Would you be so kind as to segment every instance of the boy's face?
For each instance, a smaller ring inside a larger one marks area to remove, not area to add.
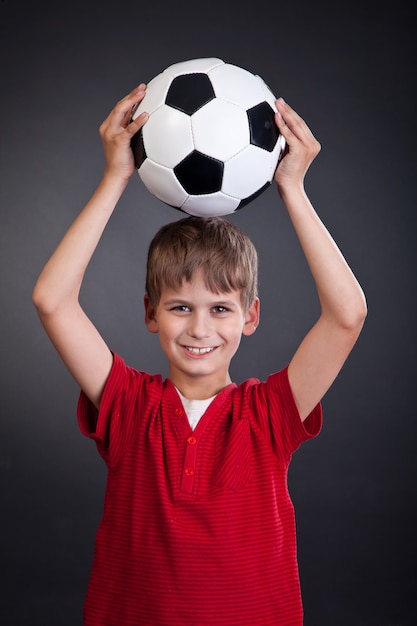
[[[179,289],[163,288],[159,304],[154,308],[150,302],[149,297],[145,294],[146,325],[151,332],[159,333],[161,346],[169,362],[169,378],[188,399],[206,398],[215,394],[230,383],[229,368],[230,362],[238,348],[242,334],[251,335],[255,330],[259,321],[259,299],[255,301],[247,312],[242,307],[239,290],[228,293],[216,294],[207,289],[201,274],[197,274],[190,283],[184,282]]]

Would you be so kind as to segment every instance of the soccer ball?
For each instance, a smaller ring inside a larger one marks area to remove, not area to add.
[[[133,114],[133,120],[143,111],[148,111],[149,118],[141,130],[133,137],[132,146],[137,170],[148,191],[165,203],[190,215],[213,216],[228,215],[248,204],[269,186],[285,145],[285,139],[280,135],[274,119],[276,109],[274,95],[261,78],[239,67],[215,58],[203,58],[181,62],[170,66],[149,82],[145,97]]]

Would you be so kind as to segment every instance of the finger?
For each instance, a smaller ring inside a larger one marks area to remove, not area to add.
[[[303,119],[281,98],[276,101],[277,113],[278,117],[282,120],[280,127],[287,126],[287,134],[289,129],[299,140],[310,140],[313,136],[310,130]],[[283,133],[285,136],[285,129],[283,128],[284,132]]]
[[[146,87],[147,87],[145,83],[141,83],[136,87],[120,101],[122,102],[126,100],[134,99],[139,95],[143,94],[143,96],[146,91]]]
[[[143,99],[146,93],[146,84],[141,84],[116,104],[110,115],[111,115],[112,119],[116,124],[121,125],[125,122],[127,123],[130,119],[133,108],[137,106]]]
[[[130,122],[126,127],[126,132],[131,136],[132,136],[140,130],[147,120],[149,116],[150,115],[146,112],[142,112],[139,116],[132,120]]]
[[[125,130],[131,121],[132,111],[142,100],[146,93],[146,86],[143,82],[117,103],[107,117],[100,126],[99,131],[102,138],[109,133],[113,135],[118,134],[121,130]]]
[[[276,102],[277,108],[277,123],[279,128],[287,142],[287,146],[293,147],[297,150],[297,146],[301,148],[308,157],[310,161],[316,157],[321,150],[321,146],[319,142],[315,137],[303,119],[288,105],[281,99]]]
[[[275,115],[275,121],[278,128],[279,132],[286,140],[287,147],[289,142],[294,138],[294,134],[288,125],[281,112],[278,109]]]

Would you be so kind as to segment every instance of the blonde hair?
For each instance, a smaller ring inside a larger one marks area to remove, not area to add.
[[[153,305],[157,307],[163,288],[179,288],[185,280],[189,283],[198,270],[202,270],[206,286],[212,293],[227,293],[238,289],[241,293],[241,302],[244,309],[248,310],[257,296],[258,261],[256,249],[247,235],[238,227],[225,219],[217,217],[198,217],[190,216],[163,226],[155,235],[149,247],[147,265],[146,290]]]

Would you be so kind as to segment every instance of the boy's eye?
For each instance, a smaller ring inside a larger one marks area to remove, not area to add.
[[[184,305],[179,305],[172,307],[173,312],[174,311],[185,312],[189,312],[190,310],[188,306]]]
[[[216,313],[224,313],[228,311],[229,310],[225,307],[220,305],[213,307],[213,311]]]

